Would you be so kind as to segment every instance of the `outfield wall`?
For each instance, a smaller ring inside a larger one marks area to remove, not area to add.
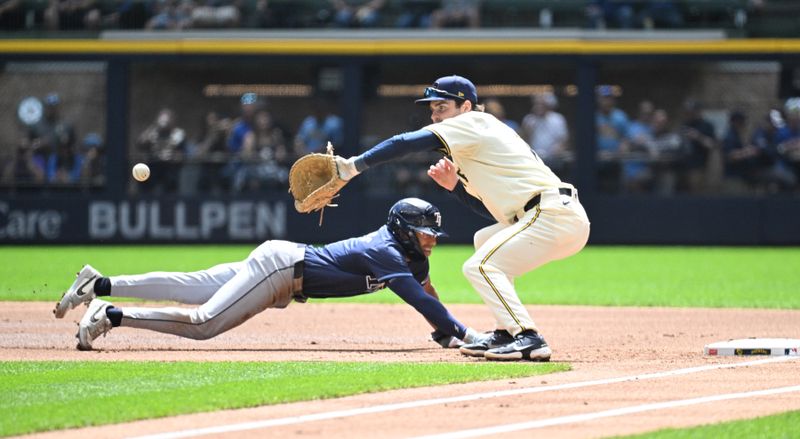
[[[269,239],[284,239],[315,243],[323,243],[365,233],[383,223],[394,198],[365,198],[352,194],[341,197],[339,208],[326,208],[321,227],[318,214],[303,215],[295,212],[291,201],[284,198],[149,199],[71,198],[0,200],[0,244],[103,243],[251,243]],[[620,197],[599,197],[584,201],[592,223],[591,244],[778,245],[800,245],[800,231],[797,226],[798,202],[793,199],[755,200],[751,199],[631,200]],[[475,229],[490,224],[447,196],[426,197],[441,208],[445,228],[449,235],[442,243],[470,243]]]

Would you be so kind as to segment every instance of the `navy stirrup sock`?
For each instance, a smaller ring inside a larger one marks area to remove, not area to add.
[[[97,296],[109,296],[111,292],[111,283],[109,277],[101,277],[96,279],[94,285],[94,291]]]
[[[106,309],[106,314],[112,324],[112,327],[116,327],[120,326],[123,315],[122,309],[111,306]]]

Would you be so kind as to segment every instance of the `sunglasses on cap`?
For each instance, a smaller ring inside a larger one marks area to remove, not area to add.
[[[431,87],[426,87],[424,93],[424,97],[427,98],[434,97],[438,98],[451,99],[455,99],[463,101],[467,99],[463,96],[459,96],[455,94],[442,90]]]

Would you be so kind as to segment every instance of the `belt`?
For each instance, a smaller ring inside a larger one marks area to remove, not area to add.
[[[541,199],[541,193],[538,193],[527,201],[523,208],[523,212],[527,212],[533,208],[540,203]],[[563,187],[557,189],[560,195],[572,196],[574,191],[570,188]],[[514,224],[519,220],[515,214],[514,219]]]

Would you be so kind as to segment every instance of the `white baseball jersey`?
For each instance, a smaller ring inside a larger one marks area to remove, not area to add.
[[[463,269],[464,274],[494,314],[498,329],[504,329],[514,335],[528,329],[539,330],[514,290],[514,278],[551,261],[567,257],[580,251],[586,243],[589,235],[589,221],[573,187],[561,181],[514,131],[492,115],[476,111],[471,111],[425,127],[439,138],[458,169],[458,175],[467,192],[480,199],[498,223],[479,230],[474,237],[475,253],[465,263]],[[539,204],[525,212],[523,207],[536,194],[540,195]],[[570,188],[569,192],[560,193],[559,188]]]
[[[458,175],[466,191],[482,201],[488,210],[497,221],[506,224],[513,224],[515,216],[533,196],[547,189],[570,186],[561,181],[530,148],[518,134],[504,123],[488,113],[476,111],[471,111],[424,127],[439,138],[445,146],[446,152],[453,160],[459,170]]]

